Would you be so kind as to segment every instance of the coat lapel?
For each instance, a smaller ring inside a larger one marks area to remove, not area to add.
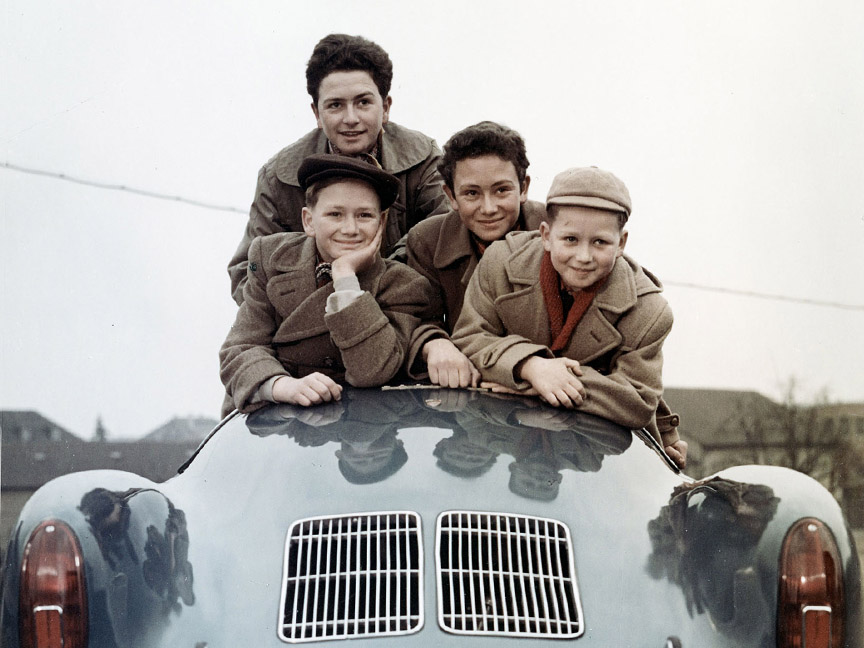
[[[283,319],[273,338],[274,343],[288,343],[329,332],[324,321],[324,311],[327,298],[334,290],[331,282],[318,289],[315,281],[314,274],[316,255],[316,246],[313,238],[308,238],[300,245],[281,248],[275,251],[272,258],[274,276],[269,279],[267,285],[267,293],[269,299]]]
[[[318,289],[314,277],[314,270],[316,257],[314,239],[308,238],[298,257],[293,254],[280,255],[273,262],[274,269],[281,272],[269,280],[267,286],[268,297],[285,319],[281,323],[273,338],[274,344],[290,343],[320,335],[330,335],[324,319],[327,299],[334,292],[332,281]],[[377,296],[380,278],[384,271],[384,262],[379,255],[371,267],[357,276],[362,289]],[[290,262],[292,258],[296,259],[295,263]]]
[[[588,363],[621,345],[623,338],[614,325],[620,315],[634,306],[637,298],[635,281],[632,270],[623,258],[618,258],[606,283],[600,290],[578,324],[563,354],[576,359],[582,363]]]
[[[299,299],[299,291],[284,296],[286,300],[296,304],[292,312],[284,319],[274,335],[273,340],[274,344],[293,342],[323,334],[329,333],[324,320],[324,314],[327,297],[333,292],[332,283],[316,289],[304,299]]]
[[[536,343],[550,346],[552,342],[547,312],[539,280],[540,264],[544,250],[542,245],[522,245],[506,260],[505,269],[509,281],[513,286],[513,291],[500,297],[499,302],[499,311],[506,329],[510,331],[519,331],[522,336]],[[508,241],[517,236],[534,238],[540,235],[519,232],[508,234]],[[506,245],[506,243],[496,243],[492,245]]]
[[[439,233],[436,247],[433,258],[433,264],[436,269],[443,270],[460,261],[464,258],[475,256],[471,243],[469,230],[464,226],[455,210],[451,210],[444,218]]]

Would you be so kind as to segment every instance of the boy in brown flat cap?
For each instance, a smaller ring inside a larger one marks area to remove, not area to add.
[[[662,399],[662,345],[671,328],[673,319],[659,280],[623,254],[628,235],[624,228],[631,211],[630,195],[624,183],[611,173],[594,167],[568,169],[555,177],[547,198],[547,215],[538,232],[514,232],[488,248],[470,281],[452,339],[495,390],[532,391],[551,404],[593,413],[631,428],[647,427],[681,468],[686,463],[686,445],[677,434],[677,415],[671,414]]]
[[[380,249],[388,208],[398,196],[399,182],[394,176],[366,162],[339,155],[326,154],[307,157],[299,168],[298,179],[306,193],[302,217],[304,233],[286,232],[253,239],[249,254],[248,278],[243,289],[243,299],[234,324],[220,351],[220,375],[235,408],[248,412],[266,401],[291,403],[305,406],[341,398],[341,379],[359,387],[380,386],[393,378],[402,366],[413,330],[421,319],[430,317],[429,305],[435,299],[427,279],[402,263],[381,259]]]

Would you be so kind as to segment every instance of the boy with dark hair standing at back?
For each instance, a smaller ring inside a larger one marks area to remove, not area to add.
[[[460,313],[468,282],[487,246],[513,230],[536,230],[546,213],[542,203],[526,200],[530,181],[525,143],[519,133],[505,126],[489,121],[484,121],[457,132],[447,141],[438,169],[444,180],[444,190],[452,209],[446,215],[436,215],[418,224],[409,231],[407,239],[408,265],[427,277],[443,303],[443,324],[426,324],[417,330],[409,355],[410,373],[419,378],[428,372],[431,382],[448,387],[464,387],[476,384],[480,374],[448,338]]]
[[[533,391],[550,404],[596,414],[632,429],[647,427],[679,466],[686,464],[686,444],[677,437],[677,415],[671,414],[662,398],[662,345],[672,326],[672,312],[663,296],[660,281],[623,254],[628,235],[624,228],[631,211],[630,195],[624,183],[612,174],[596,167],[571,168],[555,176],[548,195],[546,221],[540,224],[540,233],[516,232],[489,247],[471,280],[452,340],[482,373],[483,378],[513,391]]]
[[[242,287],[245,282],[249,248],[253,238],[282,231],[302,232],[301,212],[304,205],[303,194],[297,175],[300,164],[308,155],[332,153],[374,160],[399,180],[399,194],[391,207],[383,238],[382,253],[386,256],[398,250],[397,244],[414,224],[433,214],[447,212],[446,203],[436,165],[441,153],[434,141],[425,135],[390,122],[392,64],[387,52],[375,43],[359,36],[332,34],[323,38],[315,47],[306,69],[307,89],[312,99],[312,108],[318,127],[278,153],[260,169],[254,198],[244,236],[228,266],[233,299],[239,304],[243,301]]]

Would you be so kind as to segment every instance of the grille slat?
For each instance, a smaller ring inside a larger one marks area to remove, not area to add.
[[[423,587],[421,526],[419,516],[411,512],[386,512],[315,518],[300,520],[291,525],[286,541],[283,586],[281,602],[280,639],[292,643],[371,636],[400,635],[419,631],[423,623]]]
[[[400,617],[402,613],[401,606],[402,601],[401,590],[401,580],[396,580],[396,616]],[[398,534],[395,536],[396,550],[397,555],[402,555],[402,549],[400,545],[401,535]],[[398,528],[399,521],[395,520]],[[408,564],[410,564],[410,558],[409,556]]]
[[[384,555],[386,559],[385,569],[390,569],[390,552],[388,549],[383,555],[381,552],[381,534],[375,540],[375,550],[379,556]],[[385,581],[383,590],[384,596],[384,601],[386,605],[385,610],[390,610],[390,581]],[[375,569],[375,591],[382,592],[381,583],[381,569]],[[375,598],[375,619],[381,619],[381,597],[380,595]],[[385,531],[388,536],[390,532],[389,525],[389,519],[385,523]],[[390,619],[389,613],[384,619],[384,625],[386,626]],[[378,519],[378,526],[381,527],[381,517],[379,514]]]
[[[535,556],[538,562],[542,562],[545,557],[545,568],[542,570],[548,575],[543,578],[542,586],[540,589],[542,602],[546,617],[546,632],[551,634],[553,632],[552,623],[561,617],[553,610],[547,595],[547,588],[552,581],[553,575],[551,563],[548,559],[549,542],[545,542],[542,547],[541,544],[539,534],[535,537],[535,542],[536,552]],[[548,529],[548,521],[543,521],[545,538],[549,538]],[[559,626],[558,631],[561,631]]]
[[[520,515],[450,511],[439,515],[436,531],[439,624],[444,630],[458,634],[541,637],[566,639],[581,636],[584,628],[576,581],[569,529],[559,521]]]

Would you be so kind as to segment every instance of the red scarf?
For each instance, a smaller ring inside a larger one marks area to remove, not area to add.
[[[562,350],[568,342],[576,326],[586,311],[598,291],[600,282],[571,294],[574,300],[565,323],[561,293],[563,287],[561,280],[551,261],[550,253],[546,251],[542,257],[540,272],[540,282],[543,296],[548,315],[552,341],[551,350],[556,353]]]

